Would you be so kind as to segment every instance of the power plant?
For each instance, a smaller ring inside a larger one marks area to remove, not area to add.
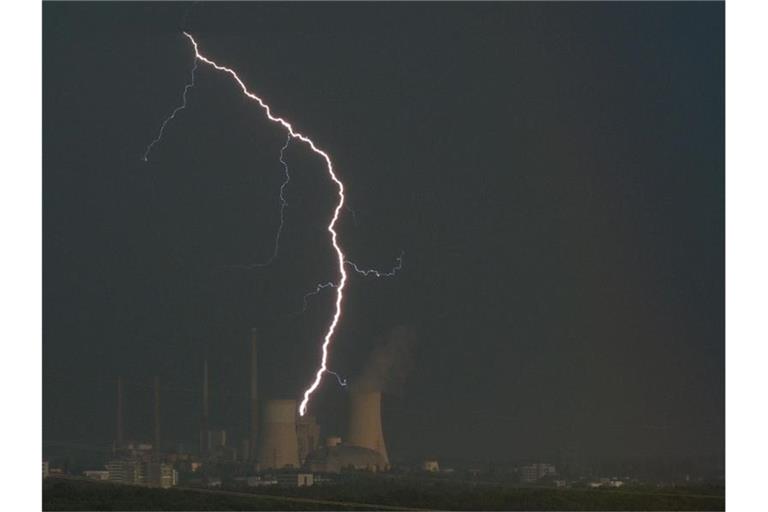
[[[257,394],[258,386],[257,330],[252,328],[251,335],[250,379],[250,435],[247,441],[251,448],[251,460],[258,471],[271,470],[307,468],[314,471],[335,472],[348,468],[381,471],[389,468],[389,462],[381,421],[381,391],[350,391],[349,396],[349,406],[348,437],[346,441],[337,436],[330,436],[321,447],[320,427],[313,415],[299,416],[296,399],[267,399],[261,403]]]
[[[259,331],[255,328],[250,331],[248,390],[248,423],[238,447],[227,443],[227,431],[220,428],[213,428],[211,422],[209,360],[202,360],[201,404],[199,424],[199,461],[234,462],[248,465],[256,472],[306,469],[312,471],[334,473],[349,468],[372,471],[383,471],[389,469],[389,460],[381,423],[381,392],[376,390],[348,388],[349,412],[345,437],[332,435],[321,441],[321,428],[313,415],[299,416],[297,400],[293,399],[260,397],[258,358]],[[124,434],[124,415],[123,378],[117,378],[116,437],[115,451],[128,456],[128,460],[151,462],[165,460],[168,456],[161,449],[161,390],[159,377],[155,376],[152,383],[152,444],[126,442]]]

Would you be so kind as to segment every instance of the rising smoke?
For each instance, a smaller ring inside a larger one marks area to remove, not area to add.
[[[412,329],[404,326],[399,326],[392,329],[389,334],[378,338],[376,347],[361,372],[352,384],[352,390],[365,392],[378,391],[394,394],[401,394],[408,376],[414,365],[413,353],[416,337]]]

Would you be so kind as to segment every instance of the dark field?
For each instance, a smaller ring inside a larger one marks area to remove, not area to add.
[[[434,482],[430,483],[388,479],[372,479],[349,484],[299,489],[275,488],[250,495],[247,491],[178,489],[165,490],[76,480],[50,478],[43,483],[43,510],[382,510],[393,509],[472,510],[725,510],[724,488],[695,488],[658,491],[652,490],[597,490],[501,487],[503,486],[475,486],[464,483]]]

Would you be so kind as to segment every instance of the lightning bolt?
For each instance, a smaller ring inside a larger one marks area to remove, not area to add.
[[[403,261],[404,251],[401,251],[400,255],[396,258],[397,264],[393,267],[391,271],[387,272],[380,271],[373,269],[364,270],[359,268],[354,262],[347,260],[346,263],[353,267],[355,271],[367,277],[372,275],[378,278],[387,277],[394,277],[398,271],[402,269]],[[330,282],[319,283],[314,290],[307,293],[303,296],[303,308],[289,316],[297,316],[305,313],[308,308],[308,302],[309,298],[318,295],[323,289],[335,287],[335,283]],[[338,373],[326,368],[325,372],[335,376],[340,387],[346,387],[348,383],[346,378],[342,378]]]
[[[331,281],[318,284],[315,290],[304,295],[302,312],[307,310],[309,297],[319,294],[325,288],[335,288],[336,296],[334,313],[323,338],[321,360],[312,383],[305,389],[298,413],[302,416],[306,413],[310,398],[321,382],[324,373],[329,373],[335,376],[340,386],[345,387],[348,381],[327,367],[330,346],[341,317],[344,292],[348,277],[344,265],[349,265],[358,273],[365,276],[392,277],[401,269],[404,252],[397,258],[397,264],[389,273],[371,269],[362,269],[353,262],[347,260],[339,242],[336,227],[342,208],[349,210],[357,226],[357,220],[354,210],[345,205],[345,192],[344,185],[335,173],[332,161],[328,153],[318,147],[313,140],[293,128],[292,124],[285,119],[273,114],[270,106],[261,98],[249,90],[236,72],[231,68],[219,64],[201,53],[197,42],[192,35],[185,31],[184,35],[192,44],[195,54],[195,58],[190,81],[185,85],[182,96],[182,104],[175,108],[163,121],[156,137],[146,148],[143,158],[146,163],[154,146],[160,142],[168,125],[180,111],[187,107],[188,92],[195,84],[195,75],[200,61],[219,71],[226,73],[237,83],[244,95],[258,104],[271,122],[281,125],[288,133],[286,141],[280,152],[280,161],[284,168],[285,178],[280,188],[280,221],[275,236],[275,243],[273,252],[269,259],[262,263],[256,263],[242,267],[249,268],[268,266],[277,258],[282,232],[284,227],[286,205],[285,190],[290,180],[288,165],[285,159],[285,152],[292,140],[297,139],[305,144],[324,160],[330,178],[338,189],[338,200],[327,228],[330,235],[331,244],[337,257],[339,276],[338,282]]]
[[[299,408],[299,413],[302,417],[306,412],[310,398],[321,382],[324,373],[328,371],[327,366],[330,346],[341,317],[344,292],[348,277],[345,268],[345,255],[339,243],[339,237],[335,228],[345,201],[344,186],[342,182],[335,173],[332,160],[327,152],[319,148],[315,142],[307,136],[294,129],[291,123],[281,117],[274,115],[270,106],[261,98],[248,90],[247,86],[233,69],[219,64],[201,53],[198,43],[192,35],[187,32],[183,32],[193,46],[195,54],[195,71],[198,61],[210,66],[216,70],[228,74],[237,83],[244,95],[257,103],[264,111],[269,120],[282,126],[289,133],[289,143],[292,138],[297,139],[305,144],[325,161],[326,167],[330,178],[338,189],[338,201],[333,210],[333,214],[327,228],[338,263],[339,279],[333,287],[336,291],[336,296],[334,314],[323,338],[321,348],[322,354],[319,366],[312,382],[305,390]],[[145,159],[151,150],[153,145],[162,138],[165,127],[186,104],[186,92],[194,83],[194,72],[192,83],[186,86],[183,97],[184,102],[164,121],[157,139],[150,146],[145,155]],[[281,216],[281,226],[276,237],[277,242],[282,229],[282,214]],[[284,208],[284,197],[281,193]]]

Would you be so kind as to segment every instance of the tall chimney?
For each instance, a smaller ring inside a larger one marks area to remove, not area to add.
[[[350,400],[350,407],[349,424],[347,444],[371,449],[381,454],[386,464],[389,464],[387,452],[383,436],[381,421],[381,392],[353,391],[349,392]]]
[[[118,377],[117,382],[117,399],[116,422],[116,443],[118,449],[122,448],[124,442],[123,435],[123,400],[122,377]]]
[[[154,379],[154,439],[153,446],[156,453],[159,453],[160,449],[160,392],[159,377],[155,376]]]
[[[257,347],[258,337],[257,328],[251,329],[251,347],[250,370],[250,437],[249,448],[251,452],[251,459],[255,458],[258,437],[259,421],[258,388],[258,378]]]
[[[298,444],[296,430],[296,420],[297,406],[295,400],[270,400],[265,402],[263,420],[261,426],[257,456],[259,470],[270,469],[299,468]]]
[[[200,454],[202,455],[207,454],[208,450],[208,374],[208,367],[207,360],[204,360],[203,371],[203,396],[202,413],[200,425]]]

